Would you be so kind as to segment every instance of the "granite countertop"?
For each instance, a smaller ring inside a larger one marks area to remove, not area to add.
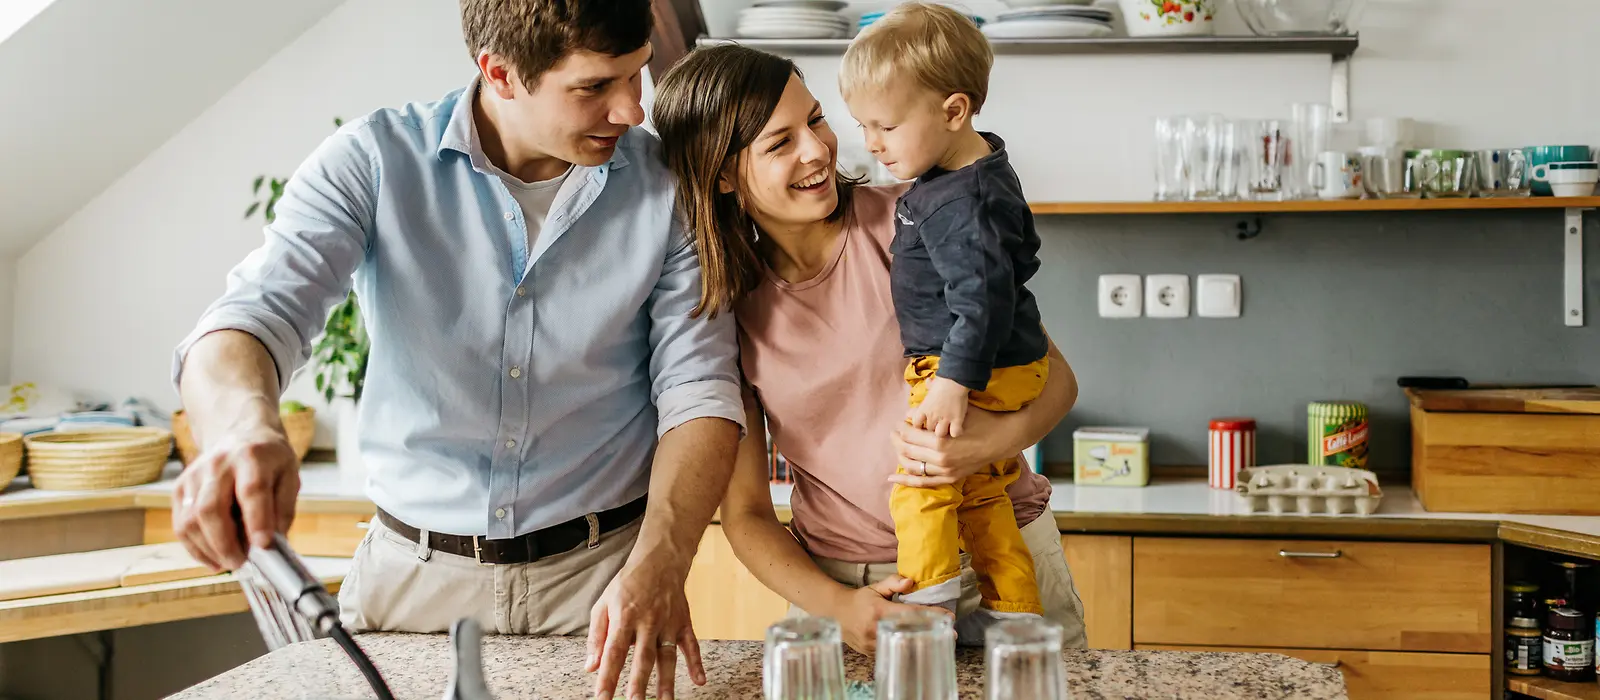
[[[1211,700],[1278,698],[1313,700],[1347,698],[1342,676],[1336,668],[1276,654],[1250,653],[1108,651],[1070,651],[1063,653],[1073,700],[1141,698],[1190,698]],[[285,647],[172,696],[180,700],[204,698],[345,698],[372,697],[357,669],[329,639]],[[496,698],[580,699],[589,697],[594,677],[583,671],[584,639],[575,637],[522,637],[486,635],[482,653],[489,685]],[[451,666],[447,635],[376,633],[357,636],[359,643],[376,664],[397,699],[441,699]],[[706,686],[693,686],[680,662],[677,677],[678,698],[702,700],[744,700],[761,697],[761,641],[701,641],[702,655],[707,675]],[[961,700],[975,700],[984,694],[980,650],[958,651],[958,679]],[[869,682],[872,671],[871,658],[845,650],[846,677]]]

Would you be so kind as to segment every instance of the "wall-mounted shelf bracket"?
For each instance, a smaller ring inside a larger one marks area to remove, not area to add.
[[[1564,245],[1563,265],[1564,273],[1563,315],[1566,326],[1579,327],[1584,325],[1584,283],[1583,246],[1584,240],[1583,219],[1584,213],[1590,208],[1564,208],[1564,223],[1562,234]]]
[[[1352,116],[1349,103],[1350,85],[1350,63],[1351,55],[1347,53],[1334,53],[1331,58],[1331,92],[1330,97],[1331,121],[1337,123],[1348,122]]]

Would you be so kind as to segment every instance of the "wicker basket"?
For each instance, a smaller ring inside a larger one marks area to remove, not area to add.
[[[280,413],[280,416],[290,444],[298,458],[303,460],[310,450],[316,429],[314,409],[308,407],[301,411]],[[183,410],[180,409],[172,415],[172,431],[182,463],[188,466],[199,454],[199,446],[195,441]]]
[[[139,485],[157,480],[172,450],[172,437],[169,431],[157,428],[118,428],[105,430],[39,433],[24,438],[31,482],[35,488],[50,490],[96,490]]]
[[[23,435],[16,433],[0,433],[0,491],[4,490],[7,486],[19,473],[23,462],[24,449],[23,444]]]

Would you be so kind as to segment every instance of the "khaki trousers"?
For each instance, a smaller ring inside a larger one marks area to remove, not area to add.
[[[595,550],[584,546],[525,565],[482,565],[470,558],[434,551],[392,532],[374,517],[352,560],[351,569],[339,591],[342,624],[352,632],[387,631],[432,633],[447,632],[458,618],[473,618],[487,633],[529,635],[587,635],[592,607],[623,566],[638,537],[642,519],[602,536]]]
[[[1087,648],[1082,601],[1076,589],[1061,546],[1060,535],[1048,511],[1021,529],[1023,539],[1032,557],[1044,617],[1063,626],[1063,648],[1076,649]],[[896,562],[870,563],[855,563],[820,557],[813,557],[819,568],[839,583],[856,588],[879,582],[898,572]],[[981,600],[976,572],[971,568],[969,556],[963,553],[961,557],[961,594],[957,604],[957,616],[964,617],[977,609]],[[807,615],[804,611],[792,605],[789,612],[790,617]]]

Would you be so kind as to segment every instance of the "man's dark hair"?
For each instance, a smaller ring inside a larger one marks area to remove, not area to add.
[[[583,50],[619,57],[643,48],[649,41],[653,26],[653,17],[650,0],[461,0],[460,7],[464,39],[474,61],[484,50],[502,56],[511,64],[529,91],[534,91],[543,75],[574,51]]]

